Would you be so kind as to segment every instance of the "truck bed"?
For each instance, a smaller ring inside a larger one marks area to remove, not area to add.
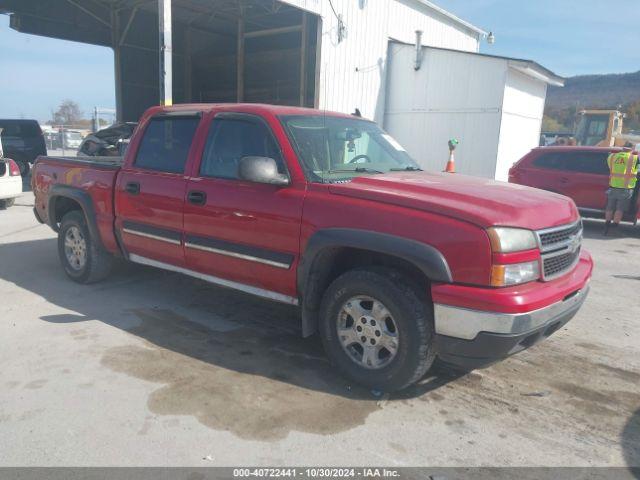
[[[39,156],[33,167],[31,183],[35,198],[35,211],[39,219],[55,228],[61,219],[56,210],[56,204],[61,205],[58,201],[63,202],[68,200],[57,200],[62,197],[76,201],[83,198],[87,200],[86,205],[90,205],[94,210],[93,215],[102,240],[108,250],[113,252],[117,251],[117,245],[113,230],[113,224],[115,216],[113,195],[117,174],[123,163],[123,157],[61,157]],[[50,198],[56,198],[55,202],[50,202]]]
[[[113,157],[103,157],[81,156],[72,157],[70,156],[58,156],[54,157],[50,156],[45,157],[39,157],[36,162],[43,160],[49,161],[50,160],[60,163],[70,163],[76,165],[82,165],[86,166],[104,168],[117,170],[122,166],[124,158],[119,156]]]

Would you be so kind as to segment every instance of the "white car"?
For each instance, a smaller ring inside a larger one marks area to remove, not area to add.
[[[22,179],[19,168],[16,162],[12,159],[0,158],[0,209],[4,209],[13,205],[16,197],[20,196],[22,193]]]

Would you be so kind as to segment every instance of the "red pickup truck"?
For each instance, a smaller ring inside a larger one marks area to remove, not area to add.
[[[388,391],[401,389],[422,378],[436,357],[466,369],[485,366],[545,339],[571,319],[584,302],[593,265],[590,255],[581,248],[582,224],[574,203],[566,197],[530,188],[460,175],[423,172],[402,147],[373,122],[347,115],[300,108],[262,105],[206,105],[154,107],[144,114],[124,158],[39,158],[34,168],[35,216],[58,232],[58,251],[68,277],[83,284],[105,278],[114,257],[181,273],[272,300],[300,306],[303,336],[319,333],[329,358],[341,371],[359,383]]]

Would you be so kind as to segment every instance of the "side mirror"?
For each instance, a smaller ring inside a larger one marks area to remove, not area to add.
[[[287,175],[279,173],[276,161],[272,158],[266,157],[248,156],[240,159],[238,173],[240,179],[251,182],[269,184],[281,186],[289,185],[290,181]]]

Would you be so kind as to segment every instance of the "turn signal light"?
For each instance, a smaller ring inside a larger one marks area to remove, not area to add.
[[[495,287],[501,287],[515,285],[537,280],[540,276],[540,264],[538,260],[521,263],[492,265],[491,274],[491,285]]]

